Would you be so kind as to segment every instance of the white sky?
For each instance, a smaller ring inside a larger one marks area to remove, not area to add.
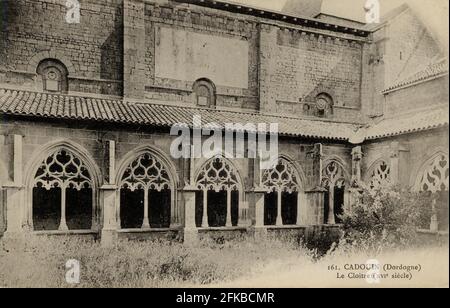
[[[426,25],[428,29],[437,40],[448,50],[449,9],[449,0],[380,0],[381,16],[404,3],[407,3]],[[323,0],[322,12],[342,17],[365,22],[365,17],[364,5],[367,0]],[[274,10],[281,10],[285,4],[287,0],[233,0],[231,1],[238,2],[248,5]]]
[[[364,5],[367,0],[323,0],[322,12],[357,20],[364,21]],[[441,10],[441,8],[437,9],[437,7],[446,6],[448,12],[448,0],[379,0],[381,5],[381,15],[382,15],[406,2],[407,3],[414,7],[420,8],[419,11],[430,11]],[[232,1],[254,6],[275,10],[281,10],[285,4],[287,0],[234,0]]]

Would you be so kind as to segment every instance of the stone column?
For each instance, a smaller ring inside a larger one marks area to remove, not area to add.
[[[208,190],[204,189],[203,192],[203,205],[202,224],[202,228],[207,228],[209,227],[208,214]]]
[[[430,231],[433,232],[438,232],[439,228],[438,216],[437,214],[436,203],[437,203],[435,194],[433,194],[432,207],[432,213],[430,225]]]
[[[13,182],[9,183],[3,186],[5,190],[6,196],[6,231],[4,235],[4,244],[10,248],[14,248],[21,244],[23,239],[24,233],[25,217],[28,217],[26,210],[28,209],[25,204],[24,199],[24,193],[25,193],[23,181],[23,135],[13,135]]]
[[[400,150],[399,143],[397,142],[392,142],[390,146],[390,180],[392,184],[398,184],[399,180],[399,154]]]
[[[322,144],[315,144],[312,150],[307,153],[308,157],[311,164],[311,175],[309,178],[309,186],[310,188],[305,191],[306,205],[306,212],[308,216],[306,222],[306,223],[310,225],[323,224],[325,220],[324,217],[324,194],[327,190],[322,187],[322,179],[323,159]]]
[[[328,196],[329,194],[329,203],[328,201],[329,207],[328,216],[327,220],[327,224],[332,225],[336,224],[335,223],[334,200],[335,201],[334,197],[335,189],[335,183],[330,182],[329,191]]]
[[[109,140],[106,144],[108,155],[107,157],[108,161],[107,167],[108,171],[108,182],[100,188],[100,197],[103,202],[103,226],[101,236],[101,242],[103,246],[109,246],[113,245],[117,238],[117,231],[120,227],[120,223],[118,219],[118,214],[117,207],[119,206],[117,196],[118,192],[118,188],[115,184],[116,173],[115,164],[116,159],[115,146],[115,141]]]
[[[308,220],[308,213],[307,198],[305,192],[300,192],[298,193],[297,210],[297,220],[296,224],[300,226],[306,225]]]
[[[265,212],[264,214],[265,202],[265,195],[266,191],[263,188],[259,187],[254,190],[255,204],[255,221],[254,230],[255,238],[264,238],[267,233],[267,229],[265,226],[264,222],[264,218]]]
[[[113,245],[117,238],[117,230],[120,226],[117,217],[117,187],[114,185],[108,184],[101,187],[100,190],[101,194],[100,195],[103,201],[103,227],[101,235],[101,242],[103,246],[109,246]]]
[[[123,6],[125,10],[123,14],[124,18],[123,25],[124,29],[123,33],[124,53],[124,97],[139,99],[144,97],[146,79],[145,74],[146,67],[145,66],[145,44],[146,40],[145,29],[145,1],[124,0]]]
[[[324,215],[324,194],[326,190],[320,187],[305,192],[307,208],[308,217],[306,221],[307,225],[323,225],[325,220]]]
[[[276,226],[281,226],[283,225],[282,214],[282,191],[283,190],[279,189],[277,191],[277,211]]]
[[[361,146],[357,146],[352,149],[352,178],[351,180],[352,186],[358,186],[361,181],[361,163],[362,157],[363,155]]]
[[[227,206],[226,223],[226,227],[232,227],[232,220],[231,213],[232,203],[231,190],[229,187],[226,192],[227,194]]]
[[[196,214],[195,208],[196,204],[196,191],[195,187],[188,186],[183,189],[184,207],[185,212],[184,219],[185,220],[184,227],[184,243],[188,245],[193,245],[198,243],[198,231],[195,220]]]

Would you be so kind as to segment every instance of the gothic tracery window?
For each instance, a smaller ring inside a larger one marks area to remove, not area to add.
[[[370,184],[370,188],[376,188],[382,186],[388,185],[390,182],[390,167],[385,161],[381,161],[375,165],[371,174]]]
[[[448,230],[448,204],[449,180],[448,159],[448,155],[444,154],[438,154],[425,164],[418,175],[414,188],[415,191],[431,194],[433,197],[433,202],[432,207],[433,215],[431,218],[431,222],[430,229],[435,230]]]
[[[284,159],[279,159],[277,165],[271,169],[265,170],[262,176],[262,185],[267,191],[265,197],[264,225],[294,225],[297,223],[298,201],[298,195],[300,188],[299,181],[299,177],[295,169],[291,163]]]
[[[168,172],[165,167],[159,160],[149,153],[145,153],[141,155],[128,166],[123,175],[121,180],[120,199],[120,213],[121,227],[124,229],[133,229],[166,228],[170,227],[171,217],[171,209],[173,184]]]
[[[237,173],[231,165],[222,157],[216,157],[206,163],[197,176],[196,184],[199,191],[196,195],[196,220],[197,226],[205,227],[231,227],[238,225],[239,207],[239,195],[240,183],[238,179]]]
[[[448,157],[443,154],[438,155],[426,165],[421,174],[420,173],[416,182],[415,189],[418,191],[424,192],[428,191],[434,193],[441,191],[448,191],[449,185]]]
[[[343,212],[343,208],[345,191],[346,181],[346,176],[345,172],[343,168],[337,161],[332,161],[326,165],[322,172],[322,186],[326,188],[327,192],[325,193],[324,208],[324,224],[334,224],[341,222],[339,217]]]
[[[33,223],[35,231],[50,230],[58,230],[62,231],[73,230],[88,230],[92,228],[93,216],[93,184],[91,176],[86,166],[81,159],[66,149],[59,149],[46,158],[41,164],[35,175],[33,185]]]

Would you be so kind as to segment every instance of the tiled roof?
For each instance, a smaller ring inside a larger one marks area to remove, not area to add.
[[[148,102],[133,102],[120,99],[108,99],[43,93],[20,90],[0,89],[0,114],[30,116],[44,118],[82,120],[90,120],[108,123],[116,123],[170,127],[178,123],[185,123],[192,126],[194,115],[201,115],[203,124],[215,122],[222,127],[227,123],[253,124],[264,123],[278,123],[280,135],[325,139],[347,140],[353,135],[357,128],[354,124],[320,121],[262,114],[258,113],[238,112],[156,104]]]
[[[383,120],[380,122],[367,128],[365,132],[365,140],[372,140],[382,138],[423,131],[443,127],[448,126],[449,122],[449,109],[447,105],[446,107],[437,108],[427,111],[417,111],[411,114],[408,114],[394,118]]]
[[[425,81],[448,73],[448,64],[446,58],[439,61],[431,64],[424,69],[398,82],[384,90],[383,93],[387,93],[399,88],[414,84],[418,82]]]

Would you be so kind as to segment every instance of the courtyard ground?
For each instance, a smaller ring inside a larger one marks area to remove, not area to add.
[[[0,249],[0,287],[348,287],[420,287],[448,287],[448,245],[431,246],[386,252],[376,255],[354,251],[350,253],[338,250],[334,253],[319,257],[317,253],[297,245],[268,239],[263,241],[239,240],[219,245],[213,243],[203,242],[201,246],[191,247],[177,243],[163,242],[121,242],[112,248],[101,248],[100,243],[71,238],[28,238],[24,247],[16,250]],[[370,272],[375,274],[390,275],[379,283],[369,284],[360,275],[369,273],[367,269],[358,269],[370,259],[376,259],[382,267],[379,272]],[[71,268],[66,266],[68,260],[77,260],[80,264],[80,279],[78,284],[67,283],[66,277]],[[400,269],[383,271],[384,264],[411,267]],[[398,278],[392,278],[396,273]]]

